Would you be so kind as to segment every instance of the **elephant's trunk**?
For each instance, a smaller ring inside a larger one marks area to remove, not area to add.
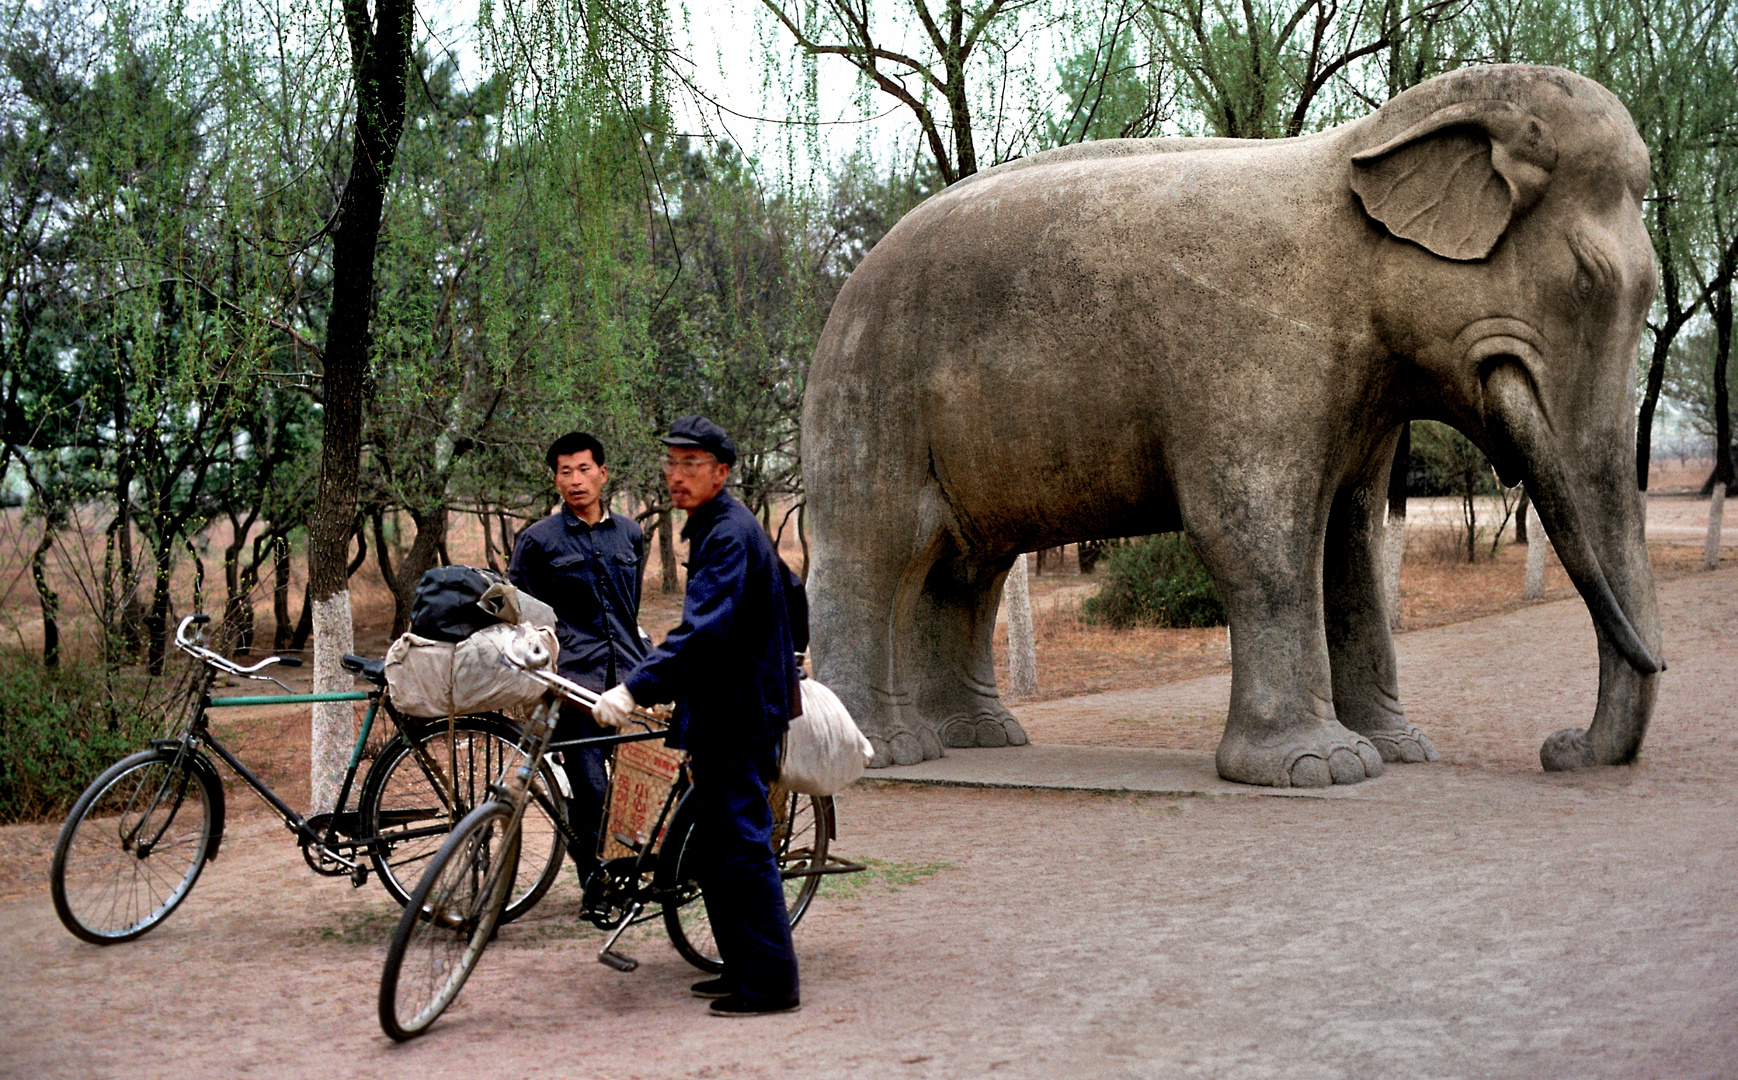
[[[1636,502],[1633,511],[1625,504],[1591,530],[1582,515],[1581,504],[1527,374],[1517,363],[1499,363],[1485,378],[1486,419],[1494,451],[1522,475],[1559,558],[1589,608],[1598,632],[1601,661],[1600,697],[1591,730],[1564,730],[1550,736],[1541,750],[1542,764],[1549,770],[1628,762],[1637,754],[1651,713],[1658,674],[1665,667],[1631,618],[1635,617],[1655,642],[1658,638],[1657,616],[1640,515],[1639,497],[1634,491],[1611,492],[1605,502]],[[1629,606],[1621,603],[1606,572],[1612,570]]]
[[[1564,475],[1561,458],[1537,404],[1528,378],[1516,364],[1501,364],[1486,378],[1485,389],[1493,437],[1501,454],[1519,463],[1529,492],[1564,567],[1584,599],[1597,625],[1630,665],[1643,675],[1659,672],[1660,665],[1640,637],[1613,592],[1583,522],[1573,492]]]

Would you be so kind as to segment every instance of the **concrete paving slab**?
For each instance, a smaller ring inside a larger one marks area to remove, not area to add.
[[[1276,789],[1227,782],[1217,776],[1213,754],[1203,751],[1040,744],[1022,747],[948,749],[946,756],[910,766],[893,766],[866,774],[864,780],[947,786],[995,788],[1028,788],[1087,791],[1120,791],[1186,795],[1224,795],[1335,798],[1355,797],[1362,785],[1321,789]]]

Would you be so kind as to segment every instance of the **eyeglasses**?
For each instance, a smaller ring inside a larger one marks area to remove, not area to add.
[[[703,459],[681,460],[666,458],[661,462],[664,473],[681,473],[687,475],[694,475],[709,467],[719,464],[715,459]]]

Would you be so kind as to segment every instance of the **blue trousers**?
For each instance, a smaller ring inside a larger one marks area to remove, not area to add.
[[[694,787],[689,799],[701,854],[696,874],[729,986],[744,997],[771,1002],[791,1002],[799,998],[798,970],[782,885],[772,845],[772,819],[767,787],[777,777],[778,741],[731,750],[695,753],[692,768]]]
[[[599,831],[608,784],[605,762],[609,750],[596,748],[569,748],[562,751],[562,763],[572,794],[567,803],[567,823],[579,841],[569,850],[582,881],[598,863]],[[556,741],[596,737],[614,732],[601,729],[586,711],[570,704],[563,704],[554,736]]]

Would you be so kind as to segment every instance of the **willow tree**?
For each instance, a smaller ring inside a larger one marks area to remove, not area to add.
[[[348,584],[349,540],[354,528],[360,475],[362,417],[370,349],[370,316],[373,303],[375,258],[382,211],[403,124],[414,9],[413,0],[361,0],[342,0],[343,19],[350,47],[355,111],[349,175],[338,204],[332,247],[331,300],[324,338],[322,384],[323,427],[320,475],[314,511],[309,520],[308,560],[314,632],[314,691],[321,694],[346,690],[352,682],[340,659],[354,647]],[[315,704],[311,752],[311,799],[315,809],[329,809],[335,800],[354,721],[347,703]]]

